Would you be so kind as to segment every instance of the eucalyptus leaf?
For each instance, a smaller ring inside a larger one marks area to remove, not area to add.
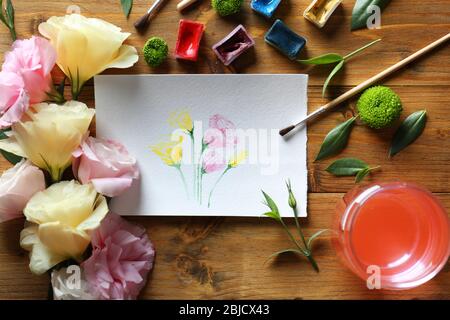
[[[313,65],[322,65],[329,64],[337,62],[344,60],[344,59],[345,58],[338,54],[332,53],[328,53],[330,54],[326,54],[315,57],[305,60],[299,60],[297,61],[304,64]]]
[[[133,2],[133,0],[121,0],[121,4],[123,12],[127,18],[128,18],[132,8]]]
[[[371,10],[367,10],[370,6],[374,5],[380,7],[381,12],[389,4],[390,0],[357,0],[354,7],[352,12],[351,31],[367,27],[367,21],[369,17],[373,14]]]
[[[12,4],[11,0],[7,0],[6,9],[6,14],[8,21],[9,19],[9,24],[10,28],[14,27],[14,17],[15,13],[14,8]]]
[[[324,140],[322,144],[319,152],[315,160],[315,161],[323,159],[329,156],[334,155],[338,153],[343,150],[346,146],[354,123],[357,117],[352,117],[334,128],[328,133]]]
[[[270,208],[272,212],[279,214],[279,211],[277,206],[271,197],[263,191],[262,192],[266,202],[266,205]]]
[[[361,170],[356,174],[355,183],[359,183],[360,182],[370,173],[371,169],[370,168],[366,168]]]
[[[344,65],[344,60],[342,60],[336,65],[327,78],[324,83],[322,91],[322,98],[325,94],[325,92],[329,83],[331,80]]]
[[[304,254],[299,250],[297,249],[284,249],[286,250],[281,250],[274,253],[270,255],[267,259],[268,260],[281,254],[288,253],[296,253],[302,255]]]
[[[3,0],[0,0],[0,19],[5,25],[9,25],[8,24],[6,20],[3,12],[4,10],[3,4]]]
[[[310,251],[312,251],[312,245],[313,241],[319,237],[322,234],[327,231],[329,230],[327,229],[323,229],[318,231],[309,237],[307,244],[307,249]]]
[[[422,110],[413,113],[406,118],[397,130],[394,135],[389,151],[389,157],[393,156],[402,150],[416,140],[422,133],[425,127],[427,119],[426,110]]]
[[[0,149],[0,152],[4,158],[12,164],[14,164],[14,165],[21,161],[23,158],[12,153]],[[8,137],[5,133],[6,130],[0,130],[0,139],[7,139]]]
[[[12,3],[11,0],[7,0],[6,5],[6,9],[3,4],[3,0],[0,0],[0,21],[3,22],[10,32],[12,40],[15,41],[17,38],[14,23],[14,8]]]
[[[335,161],[326,169],[326,171],[336,176],[354,176],[359,172],[364,169],[369,168],[368,164],[361,160],[356,158],[343,158]]]
[[[262,215],[269,217],[278,221],[280,220],[280,218],[279,214],[278,214],[275,212],[270,211],[265,213]]]

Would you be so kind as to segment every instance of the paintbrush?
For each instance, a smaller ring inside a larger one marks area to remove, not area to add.
[[[430,51],[440,45],[444,43],[450,39],[450,32],[439,39],[430,44],[411,55],[363,82],[357,86],[346,92],[337,98],[322,106],[307,116],[297,123],[289,126],[280,130],[279,133],[282,137],[297,127],[302,125],[324,113],[330,110],[341,103],[352,97],[363,90],[396,71]]]
[[[156,0],[142,17],[140,18],[134,23],[134,27],[139,30],[141,30],[145,29],[148,25],[149,21],[156,13],[160,8],[167,0]]]
[[[177,5],[177,10],[181,12],[181,11],[195,3],[199,1],[200,0],[181,0]]]

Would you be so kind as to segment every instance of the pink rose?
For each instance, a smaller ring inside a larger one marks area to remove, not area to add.
[[[5,171],[0,178],[0,222],[2,222],[13,219],[23,217],[23,213],[22,212],[30,198],[36,193],[45,189],[45,180],[43,172],[28,161],[22,160],[13,167]]]
[[[89,290],[92,294],[100,299],[128,300],[135,299],[146,283],[148,272],[152,269],[155,253],[154,248],[147,235],[145,229],[139,226],[130,224],[118,215],[109,213],[103,220],[99,228],[93,232],[91,236],[92,248],[92,256],[81,264],[84,269],[85,278],[88,284]]]
[[[17,74],[10,72],[2,71],[0,74],[0,129],[9,127],[14,123],[19,121],[23,114],[29,108],[29,99],[24,89],[24,84],[22,78]]]
[[[205,132],[203,142],[210,147],[217,148],[227,147],[232,146],[237,144],[237,139],[236,128],[233,122],[230,121],[223,116],[218,114],[212,115],[209,120],[209,128]]]
[[[72,166],[74,174],[81,183],[85,184],[91,182],[99,193],[111,197],[118,195],[131,186],[132,180],[140,177],[135,158],[131,157],[123,145],[117,142],[110,140],[106,140],[92,137],[88,137],[73,154],[73,158]]]
[[[51,92],[52,84],[51,71],[56,63],[56,52],[47,39],[33,36],[29,39],[15,41],[10,52],[6,53],[5,60],[1,70],[16,73],[22,77],[25,89],[30,99],[30,104],[35,104],[47,100],[47,92]]]
[[[223,149],[207,149],[204,154],[202,159],[203,163],[202,164],[202,168],[205,173],[210,173],[224,169],[226,165],[226,161],[225,161]]]

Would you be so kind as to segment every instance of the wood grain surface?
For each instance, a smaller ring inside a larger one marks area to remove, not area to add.
[[[140,52],[147,38],[156,35],[165,37],[173,54],[179,18],[196,20],[206,24],[198,63],[178,61],[172,56],[160,68],[150,69],[141,58],[133,68],[125,70],[107,70],[107,74],[172,73],[309,73],[309,111],[398,61],[450,31],[450,0],[434,1],[402,0],[392,1],[382,14],[381,29],[349,32],[353,1],[344,1],[323,29],[318,29],[301,16],[309,0],[283,0],[275,15],[308,40],[303,58],[329,52],[345,54],[374,39],[382,38],[381,42],[349,61],[343,72],[334,79],[326,97],[321,98],[321,86],[329,71],[327,67],[305,67],[290,61],[264,42],[264,34],[273,22],[252,13],[247,0],[241,14],[227,18],[218,17],[207,0],[182,14],[176,11],[177,0],[168,1],[144,34],[136,34],[132,23],[145,12],[151,1],[135,0],[129,20],[124,17],[118,0],[37,1],[33,0],[13,0],[16,10],[16,26],[19,39],[38,34],[38,24],[53,15],[63,15],[69,5],[78,5],[83,15],[101,18],[117,25],[131,33],[128,43],[137,47]],[[406,291],[371,291],[357,278],[340,264],[331,245],[330,236],[326,235],[316,243],[316,258],[321,270],[317,275],[302,257],[287,256],[265,263],[270,254],[291,245],[282,230],[273,220],[253,218],[186,218],[137,217],[128,219],[145,226],[157,249],[156,265],[142,294],[143,299],[271,299],[450,299],[450,267],[448,263],[440,274],[421,287]],[[447,44],[383,81],[400,95],[405,110],[403,116],[421,109],[428,110],[429,120],[422,136],[412,145],[389,161],[387,151],[393,130],[375,131],[359,125],[353,130],[349,145],[340,156],[356,156],[373,165],[381,165],[381,170],[373,173],[368,181],[390,181],[399,179],[419,183],[434,192],[450,213],[450,48]],[[326,133],[354,112],[354,99],[308,127],[308,151],[309,217],[303,220],[307,234],[332,225],[336,201],[354,185],[352,178],[336,178],[323,171],[333,159],[313,163],[314,158]],[[20,249],[18,238],[24,220],[15,220],[0,225],[0,299],[48,299],[49,276],[34,276],[28,271],[28,254]],[[256,40],[255,48],[229,67],[224,67],[212,52],[211,46],[226,35],[241,22]],[[0,59],[12,44],[7,29],[0,25]],[[79,99],[95,108],[93,83],[89,81]],[[55,69],[54,76],[56,83],[62,78],[61,72]],[[2,171],[10,166],[2,159],[0,165]]]

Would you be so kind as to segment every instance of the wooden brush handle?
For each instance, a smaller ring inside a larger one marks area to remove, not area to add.
[[[279,131],[279,135],[283,136],[290,132],[296,127],[305,123],[310,120],[315,118],[319,115],[329,110],[343,102],[352,97],[366,88],[372,85],[403,67],[413,61],[417,59],[450,39],[450,32],[442,37],[430,44],[404,59],[400,61],[386,69],[374,76],[366,80],[360,84],[346,92],[340,96],[324,105],[312,113],[307,116],[295,125],[291,125]]]
[[[183,0],[177,4],[177,10],[180,11],[181,11],[198,1],[199,0]]]

